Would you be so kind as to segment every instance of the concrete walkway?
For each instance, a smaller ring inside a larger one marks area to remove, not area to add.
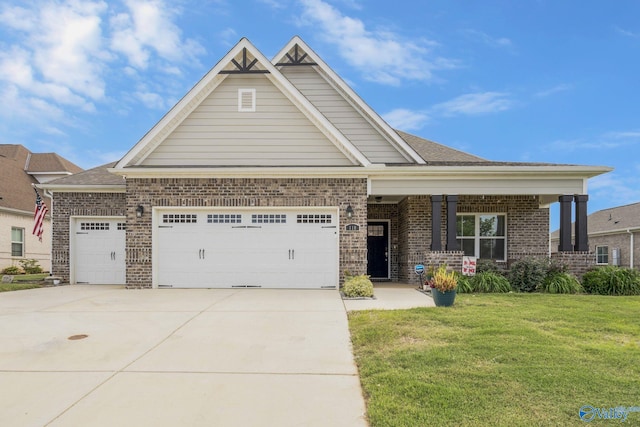
[[[353,357],[345,310],[376,308],[408,308],[415,305],[432,306],[431,299],[412,288],[376,288],[377,300],[342,301],[338,292],[329,290],[157,290],[128,290],[112,286],[62,286],[0,294],[0,426],[343,426],[366,426],[365,406]]]

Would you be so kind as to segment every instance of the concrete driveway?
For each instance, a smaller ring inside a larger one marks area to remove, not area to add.
[[[329,290],[308,291],[243,289],[239,290],[130,290],[109,286],[63,286],[0,294],[0,426],[366,426],[364,402],[352,353],[345,308],[338,292]]]

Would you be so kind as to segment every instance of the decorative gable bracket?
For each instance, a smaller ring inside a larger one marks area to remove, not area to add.
[[[309,57],[307,53],[300,54],[299,47],[297,43],[294,47],[293,57],[290,53],[286,53],[285,55],[290,62],[281,62],[274,64],[277,66],[291,66],[312,65],[319,65],[315,62],[305,62],[305,59]]]
[[[236,59],[231,59],[231,62],[238,68],[235,70],[221,70],[219,74],[242,74],[251,73],[268,74],[269,72],[268,70],[252,69],[258,61],[256,57],[248,64],[247,52],[247,48],[245,47],[242,52],[242,64],[235,60]]]

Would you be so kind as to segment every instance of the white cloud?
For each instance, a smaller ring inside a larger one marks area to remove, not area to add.
[[[624,205],[640,201],[640,179],[636,173],[627,173],[615,171],[602,175],[598,176],[589,180],[589,191],[591,200],[608,200],[611,206],[615,206]]]
[[[414,111],[406,109],[396,109],[382,115],[384,119],[391,127],[405,131],[409,131],[421,129],[429,120],[428,114],[420,111]]]
[[[559,84],[555,86],[545,90],[540,91],[534,94],[535,97],[542,98],[550,96],[557,93],[568,91],[573,89],[575,87],[571,84]]]
[[[474,40],[478,41],[488,46],[495,48],[505,48],[510,50],[514,47],[513,43],[509,38],[503,37],[494,37],[487,34],[481,31],[472,29],[467,29],[462,32]]]
[[[53,99],[57,96],[63,96],[61,102],[71,104],[86,104],[74,99],[72,95],[97,101],[104,97],[105,87],[102,75],[102,65],[109,54],[102,49],[101,19],[99,14],[106,12],[106,4],[101,1],[69,1],[65,2],[43,2],[30,8],[24,7],[6,7],[0,14],[0,21],[23,37],[8,49],[12,52],[13,59],[4,54],[1,67],[6,71],[12,67],[21,67],[20,73],[2,73],[0,78],[23,89],[48,99]],[[49,89],[42,94],[43,86]],[[34,87],[33,83],[41,84]]]
[[[493,113],[503,111],[510,109],[513,105],[508,93],[500,92],[480,92],[461,95],[449,101],[438,104],[433,107],[433,111],[437,112],[445,116],[466,115],[475,115]]]
[[[135,97],[139,99],[147,108],[154,109],[166,109],[166,102],[164,97],[157,93],[149,92],[135,92]]]
[[[557,140],[545,146],[549,151],[558,151],[571,152],[585,150],[609,150],[623,148],[640,144],[640,131],[610,131],[589,139],[584,139],[580,138],[568,140]]]
[[[146,69],[152,54],[155,52],[162,59],[174,62],[178,62],[187,59],[194,59],[204,52],[204,48],[195,40],[182,38],[182,31],[173,21],[179,11],[170,8],[163,0],[124,0],[129,13],[120,13],[111,19],[111,25],[113,29],[113,36],[111,42],[112,49],[125,55],[132,66],[141,69]]]
[[[198,64],[197,56],[204,53],[204,48],[194,40],[184,37],[175,23],[181,10],[166,5],[165,0],[127,0],[117,1],[91,0],[40,0],[36,2],[14,2],[19,5],[0,5],[0,23],[4,37],[0,54],[0,98],[4,101],[0,108],[0,115],[15,121],[26,122],[43,133],[60,135],[64,128],[80,120],[73,112],[95,112],[98,104],[111,106],[114,94],[129,91],[118,87],[112,69],[120,66],[121,75],[127,79],[126,85],[137,86],[142,80],[159,89],[152,89],[156,97],[175,98],[176,78],[182,75],[183,68]],[[126,99],[156,108],[166,108],[167,104],[159,102],[150,91],[132,92],[137,95]],[[154,68],[143,75],[140,71],[152,63]],[[130,64],[121,64],[124,57]],[[61,109],[71,107],[63,114]]]
[[[399,35],[385,30],[368,30],[362,20],[344,15],[334,7],[321,0],[300,0],[303,7],[302,23],[317,28],[318,33],[328,42],[337,46],[338,51],[342,58],[361,72],[367,80],[390,85],[398,85],[404,80],[431,81],[434,77],[432,71],[438,69],[451,68],[455,67],[455,62],[449,59],[438,57],[431,57],[431,49],[435,47],[436,43],[423,39],[416,40],[406,39]]]
[[[614,27],[617,32],[625,36],[633,38],[640,38],[640,32],[635,32],[624,29],[616,26],[617,27]]]

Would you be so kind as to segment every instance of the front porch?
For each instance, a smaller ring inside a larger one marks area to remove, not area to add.
[[[375,282],[385,281],[416,285],[415,264],[436,265],[445,263],[456,271],[461,271],[463,255],[474,256],[480,259],[490,259],[505,270],[514,262],[526,257],[550,257],[552,252],[549,243],[550,218],[548,196],[532,195],[411,195],[402,197],[394,196],[370,196],[367,205],[367,272]],[[583,273],[590,257],[577,245],[565,247],[560,256],[554,255],[578,274]],[[582,216],[586,211],[586,196],[578,196],[576,200],[576,215]],[[575,222],[586,229],[586,218]],[[559,196],[558,201],[566,203],[567,196]],[[561,225],[566,227],[566,214]]]

